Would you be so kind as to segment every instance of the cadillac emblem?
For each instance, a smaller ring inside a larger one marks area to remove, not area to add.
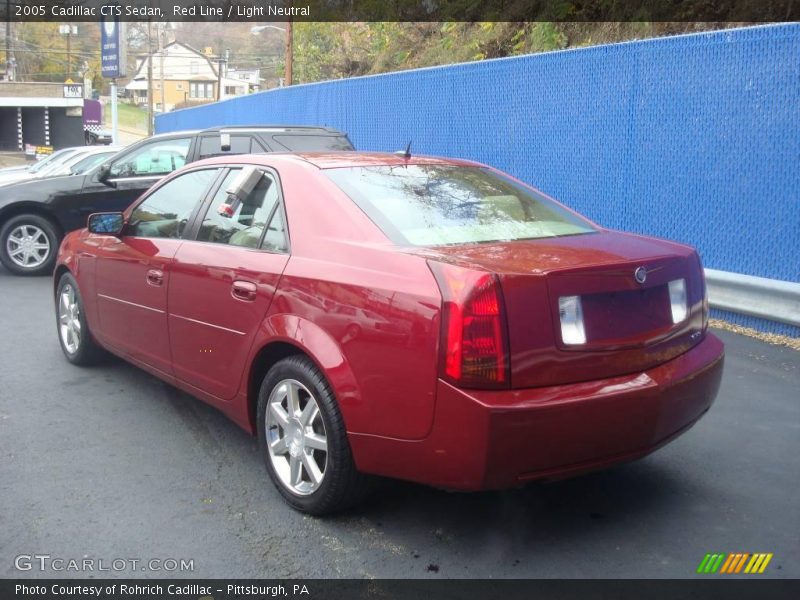
[[[636,268],[634,272],[634,277],[636,281],[640,284],[646,283],[647,275],[647,269],[641,265],[640,267]]]

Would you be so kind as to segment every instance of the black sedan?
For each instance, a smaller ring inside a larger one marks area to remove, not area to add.
[[[331,128],[297,126],[243,126],[171,133],[147,138],[118,153],[106,163],[90,169],[84,174],[33,180],[0,187],[0,261],[10,272],[20,275],[48,274],[52,272],[59,243],[67,232],[84,227],[89,213],[122,211],[158,180],[187,163],[211,156],[267,152],[320,151],[352,150],[353,146],[345,134]]]

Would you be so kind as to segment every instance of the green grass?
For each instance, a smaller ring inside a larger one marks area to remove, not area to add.
[[[133,105],[119,101],[117,105],[118,111],[118,123],[120,127],[147,132],[147,111]],[[111,127],[111,107],[109,102],[104,107],[104,123],[106,127]]]

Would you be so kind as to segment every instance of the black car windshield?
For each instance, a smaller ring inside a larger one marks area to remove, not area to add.
[[[542,238],[589,233],[596,231],[590,223],[533,190],[487,168],[432,164],[423,165],[353,167],[328,169],[324,171],[381,229],[394,243],[423,246]]]

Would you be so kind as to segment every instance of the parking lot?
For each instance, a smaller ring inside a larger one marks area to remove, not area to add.
[[[0,271],[0,574],[4,577],[41,576],[37,571],[20,572],[13,567],[16,555],[37,553],[67,558],[192,559],[194,571],[169,575],[201,577],[691,577],[706,552],[774,552],[774,557],[763,577],[800,577],[800,518],[796,494],[800,471],[800,353],[727,332],[717,332],[727,345],[726,370],[718,402],[700,423],[677,441],[642,461],[572,480],[500,493],[456,494],[398,482],[383,482],[368,503],[346,515],[325,519],[303,516],[289,509],[269,482],[254,440],[215,410],[117,359],[92,369],[77,369],[64,360],[57,342],[49,278],[17,278]],[[156,578],[164,573],[147,571],[135,575]],[[49,572],[49,576],[88,574]]]

